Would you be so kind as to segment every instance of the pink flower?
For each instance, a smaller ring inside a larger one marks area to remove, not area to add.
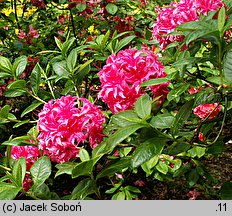
[[[119,112],[123,110],[131,109],[134,105],[136,101],[144,92],[140,86],[141,83],[147,80],[166,76],[163,67],[157,59],[154,54],[147,50],[141,51],[134,49],[128,49],[119,51],[117,55],[112,54],[107,60],[106,64],[103,68],[98,74],[100,78],[101,86],[101,91],[99,92],[99,96],[108,106],[113,113]],[[168,83],[154,86],[148,88],[154,93],[154,97],[161,96],[160,101],[162,102],[166,97],[168,91],[167,88]]]
[[[200,14],[207,15],[208,12],[211,11],[220,9],[224,4],[221,0],[183,0],[178,3],[172,3],[170,4],[170,8],[167,7],[162,9],[158,15],[157,18],[156,22],[153,26],[153,39],[157,39],[161,46],[161,49],[165,49],[167,45],[173,42],[178,41],[176,42],[183,41],[185,37],[178,35],[167,35],[173,32],[175,32],[175,28],[179,25],[190,21],[197,21],[199,18]]]
[[[145,182],[142,180],[136,180],[134,183],[134,185],[140,187],[144,187],[145,186]]]
[[[71,159],[79,157],[79,149],[78,145],[82,143],[83,144],[88,139],[91,148],[95,147],[101,142],[104,135],[102,134],[103,127],[102,125],[105,121],[104,117],[99,107],[92,104],[86,99],[80,97],[79,101],[83,103],[82,107],[77,108],[76,97],[68,96],[64,96],[59,99],[50,101],[44,105],[43,110],[39,114],[38,128],[40,132],[38,137],[39,143],[39,148],[43,150],[44,154],[48,154],[52,161],[60,163],[69,161]]]
[[[20,157],[24,157],[26,159],[27,169],[28,170],[30,170],[31,166],[37,161],[41,154],[40,153],[39,149],[35,146],[12,146],[11,155],[11,156],[14,160],[18,160]]]
[[[219,103],[216,103],[212,104],[202,104],[193,109],[194,114],[198,116],[199,118],[204,119],[210,114],[209,119],[212,119],[216,117],[221,110],[221,105],[220,107]]]
[[[29,28],[29,30],[28,34],[30,38],[38,38],[39,36],[38,32],[30,25]]]
[[[41,155],[39,149],[35,146],[12,146],[11,152],[11,156],[14,160],[18,160],[20,157],[24,157],[26,160],[26,170],[29,171],[31,167],[38,159]],[[25,191],[28,191],[31,187],[31,182],[32,182],[30,174],[26,174],[24,179],[23,184],[22,186]],[[34,141],[30,141],[33,143],[34,143]]]
[[[198,190],[194,189],[193,191],[188,191],[190,192],[186,195],[190,197],[189,200],[196,200],[197,198],[200,194],[201,193],[196,191]]]
[[[200,132],[198,137],[201,142],[205,142],[206,138],[206,136],[205,138],[202,132]]]
[[[199,92],[200,92],[200,88],[198,87],[199,88],[190,87],[188,90],[189,94],[195,94]]]

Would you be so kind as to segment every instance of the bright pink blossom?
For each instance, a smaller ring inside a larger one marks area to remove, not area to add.
[[[166,76],[163,66],[159,62],[154,54],[147,50],[141,51],[134,49],[125,49],[127,50],[122,50],[116,55],[112,54],[107,60],[106,64],[103,68],[98,74],[100,78],[101,86],[101,91],[99,92],[99,96],[108,106],[113,113],[119,112],[123,110],[131,109],[134,105],[136,101],[144,92],[140,85],[143,82],[152,79]],[[147,88],[152,91],[155,97],[160,96],[159,101],[161,102],[165,99],[168,92],[167,87],[168,83],[165,83],[161,85],[157,85]]]
[[[43,153],[49,155],[52,161],[60,163],[69,161],[71,159],[79,157],[79,149],[78,145],[84,143],[88,139],[91,148],[96,147],[101,141],[103,137],[103,132],[102,134],[103,127],[102,125],[105,121],[104,117],[99,107],[90,103],[87,99],[81,98],[79,99],[79,103],[82,102],[84,106],[77,107],[76,97],[68,96],[64,96],[59,99],[50,101],[44,105],[43,110],[39,114],[38,128],[40,132],[38,137],[39,143],[39,148],[43,150]]]
[[[171,2],[170,7],[166,7],[161,10],[157,17],[156,23],[153,26],[153,39],[157,39],[161,46],[161,49],[165,49],[167,45],[173,42],[177,41],[183,41],[184,37],[185,36],[176,35],[172,35],[169,33],[175,32],[175,28],[179,25],[190,21],[197,21],[199,18],[200,14],[202,14],[206,15],[210,11],[218,10],[225,4],[220,0],[183,0],[178,3],[172,3]]]
[[[202,104],[198,106],[193,110],[194,114],[198,116],[199,118],[204,119],[209,116],[210,114],[209,119],[212,119],[216,117],[221,110],[221,105],[220,107],[219,103],[215,103],[213,104]]]
[[[37,161],[41,154],[40,153],[39,149],[35,146],[13,146],[11,152],[11,156],[14,160],[18,160],[20,157],[24,157],[26,159],[27,169],[28,170],[30,170],[31,166]]]

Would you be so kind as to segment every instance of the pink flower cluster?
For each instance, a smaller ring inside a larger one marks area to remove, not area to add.
[[[142,51],[134,49],[127,49],[119,51],[117,55],[111,54],[107,60],[106,64],[103,68],[98,74],[100,78],[101,86],[101,90],[99,93],[99,98],[106,103],[112,112],[112,113],[116,113],[124,110],[131,109],[134,105],[136,101],[144,92],[139,84],[150,79],[158,78],[167,76],[163,67],[159,62],[154,54],[147,50]],[[152,86],[148,88],[153,92],[154,98],[160,96],[159,101],[161,104],[165,99],[168,93],[167,87],[169,83],[166,83],[158,85]]]
[[[79,98],[79,103],[82,102],[84,106],[76,108],[77,103],[76,101],[76,97],[68,96],[64,96],[59,99],[50,101],[44,105],[43,110],[39,114],[38,128],[40,133],[38,137],[39,143],[39,148],[43,150],[43,153],[48,155],[52,161],[60,163],[69,161],[71,159],[78,157],[79,149],[78,145],[82,143],[82,145],[88,138],[91,149],[95,147],[102,141],[103,136],[104,136],[102,132],[103,128],[102,124],[106,121],[99,107],[90,103],[87,99]]]
[[[29,171],[31,167],[38,159],[41,155],[39,149],[35,146],[13,146],[11,152],[11,156],[14,160],[18,160],[20,157],[24,157],[26,160],[26,170]],[[32,182],[30,174],[26,174],[24,181],[22,186],[25,191],[27,191],[29,190],[31,186],[31,182]],[[34,143],[34,141],[30,141],[33,143]]]
[[[212,119],[216,117],[221,110],[221,105],[220,107],[219,103],[216,103],[212,104],[202,104],[193,109],[194,114],[198,116],[199,118],[204,119],[208,116],[209,116],[209,119]]]
[[[19,35],[18,33],[18,38],[23,39],[24,39],[27,44],[32,44],[32,39],[34,38],[38,38],[39,36],[38,32],[33,28],[34,27],[30,25],[29,27],[29,31],[27,35],[26,34],[23,30],[20,30]]]
[[[161,49],[165,49],[167,45],[173,42],[177,41],[183,41],[184,37],[179,35],[167,35],[175,31],[175,28],[179,25],[183,23],[191,21],[195,21],[199,19],[200,14],[207,15],[208,12],[220,9],[224,4],[221,0],[182,0],[178,3],[172,3],[171,2],[170,7],[166,7],[162,9],[158,15],[156,23],[153,26],[153,39],[157,39],[161,46]]]

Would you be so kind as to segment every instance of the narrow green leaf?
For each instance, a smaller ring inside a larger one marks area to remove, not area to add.
[[[20,117],[22,118],[24,116],[32,111],[38,107],[42,104],[44,103],[41,102],[36,102],[38,103],[34,103],[27,107],[22,113]]]
[[[222,6],[218,14],[218,29],[222,36],[224,33],[224,27],[226,20],[226,11],[224,6]]]
[[[50,159],[46,156],[42,156],[44,157],[39,158],[32,166],[30,169],[30,174],[31,172],[32,179],[34,183],[31,189],[30,190],[34,191],[36,188],[44,183],[46,179],[50,176],[51,172],[51,164]]]
[[[57,47],[60,49],[61,52],[63,49],[63,45],[60,40],[56,37],[55,38],[54,36]]]
[[[156,137],[154,138],[149,139],[143,143],[139,146],[138,146],[133,155],[132,158],[131,163],[132,161],[132,167],[135,168],[141,165],[155,156],[161,153],[162,149],[163,149],[165,144],[167,140]]]
[[[25,177],[26,171],[26,159],[24,157],[20,157],[14,164],[13,166],[12,173],[13,176],[16,182],[18,187],[22,187],[23,182]]]
[[[102,39],[101,43],[101,47],[104,48],[105,48],[106,45],[109,39],[110,35],[110,30],[108,30]]]
[[[229,49],[226,54],[225,54],[223,67],[224,71],[224,76],[226,80],[230,83],[232,83],[232,49]]]
[[[187,84],[185,85],[181,85],[178,87],[174,89],[173,89],[168,93],[167,98],[170,102],[171,101],[176,98],[183,94],[189,87],[191,85]]]
[[[37,95],[39,88],[39,87],[41,80],[42,69],[39,63],[37,63],[35,67],[33,69],[31,73],[30,80],[30,85],[32,90],[35,95]]]
[[[63,47],[61,51],[61,52],[64,57],[67,56],[68,51],[71,47],[76,39],[77,38],[73,37],[71,38],[67,41],[66,41],[63,43]]]
[[[178,132],[179,128],[181,128],[185,122],[186,122],[190,115],[191,115],[194,102],[194,100],[193,100],[186,102],[180,109],[178,113],[175,117],[172,128],[171,127],[172,134],[176,134]]]
[[[157,85],[170,81],[166,78],[154,78],[156,79],[151,79],[142,83],[141,86],[144,87],[156,85]]]
[[[137,114],[141,119],[145,119],[149,117],[151,113],[151,103],[149,95],[145,94],[143,95],[136,101],[135,106],[135,110]]]
[[[28,120],[24,120],[17,123],[13,126],[13,128],[17,128],[31,121],[29,120],[31,119],[26,119]]]
[[[190,148],[190,144],[186,143],[173,143],[172,145],[166,148],[163,152],[163,153],[175,156],[176,155],[178,155],[180,153],[185,152]]]
[[[68,56],[67,61],[67,67],[71,73],[73,71],[76,65],[77,59],[77,51],[74,49],[73,49]]]
[[[116,172],[120,172],[124,169],[129,167],[131,163],[131,159],[129,158],[122,158],[122,159],[118,161],[113,163],[114,164],[109,164],[107,167],[103,168],[103,170],[99,173],[98,174],[96,178],[97,179],[107,176],[107,177],[111,177],[111,176],[115,175]]]

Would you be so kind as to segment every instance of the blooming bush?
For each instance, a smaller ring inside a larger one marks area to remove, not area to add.
[[[0,1],[0,6],[4,9],[1,14],[0,35],[0,159],[0,192],[0,199],[21,199],[29,197],[33,199],[128,199],[157,199],[156,195],[146,193],[152,190],[161,198],[162,192],[153,189],[165,184],[172,189],[165,198],[169,199],[178,196],[171,196],[171,191],[176,191],[177,183],[181,185],[181,195],[177,198],[190,199],[207,199],[232,198],[227,190],[232,185],[214,174],[209,167],[219,155],[220,161],[224,160],[223,166],[227,166],[225,157],[231,135],[228,131],[232,121],[232,81],[231,70],[232,66],[231,29],[232,5],[230,1],[215,0],[205,1],[195,0],[165,1],[165,5],[159,1],[115,1],[81,1],[77,0],[57,1],[42,1],[17,2],[12,10],[10,1]],[[220,175],[226,178],[230,175]]]

